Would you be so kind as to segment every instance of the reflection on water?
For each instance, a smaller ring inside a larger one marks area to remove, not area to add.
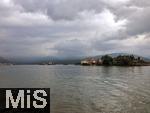
[[[51,88],[51,112],[54,113],[150,113],[150,67],[97,67],[67,66],[5,66],[0,68],[0,87],[18,87],[22,88],[27,87],[33,88],[34,87],[44,87]]]

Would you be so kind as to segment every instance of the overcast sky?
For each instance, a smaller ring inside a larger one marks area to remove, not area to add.
[[[137,54],[146,56],[150,56],[150,0],[0,0],[0,56],[9,57],[19,57],[52,56],[72,57],[72,56],[76,57],[83,56],[103,54],[108,53],[121,52]]]

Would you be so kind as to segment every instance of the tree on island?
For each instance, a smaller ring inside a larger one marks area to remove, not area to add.
[[[136,59],[134,55],[126,55],[120,56],[122,55],[119,56],[115,58],[114,59],[114,65],[125,66],[129,66],[140,65],[145,62],[139,57],[137,58]]]
[[[95,59],[93,58],[85,60],[80,63],[83,65],[97,65],[112,66],[137,66],[150,65],[150,63],[145,61],[144,60],[142,57],[140,57],[132,55],[120,55],[116,57],[112,57],[108,55],[104,55],[106,56],[102,56],[101,59]]]
[[[106,56],[102,56],[101,61],[102,59],[102,64],[107,66],[112,65],[113,65],[113,58],[111,56],[105,55]]]
[[[129,56],[121,56],[121,55],[115,58],[115,63],[113,64],[117,65],[121,65],[126,66],[135,64],[134,63],[135,59],[133,55]]]
[[[133,55],[120,55],[114,58],[110,57],[112,56],[106,55],[104,57],[103,55],[101,59],[102,61],[102,65],[111,66],[111,65],[122,66],[128,66],[143,65],[145,63],[143,59],[142,61],[142,58],[138,57],[137,58]]]

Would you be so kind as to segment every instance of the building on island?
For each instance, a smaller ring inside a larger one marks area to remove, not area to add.
[[[88,58],[89,59],[85,59],[81,61],[81,65],[102,65],[102,60],[100,59]]]

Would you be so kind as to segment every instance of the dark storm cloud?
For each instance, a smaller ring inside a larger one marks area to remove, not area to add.
[[[150,18],[150,2],[147,0],[138,1],[140,0],[1,0],[0,3],[0,56],[12,57],[22,56],[26,55],[27,56],[67,56],[81,56],[90,55],[101,54],[109,52],[129,52],[146,55],[150,56],[149,47],[150,47],[148,43],[150,39],[149,37],[150,31],[150,26],[149,22]]]

